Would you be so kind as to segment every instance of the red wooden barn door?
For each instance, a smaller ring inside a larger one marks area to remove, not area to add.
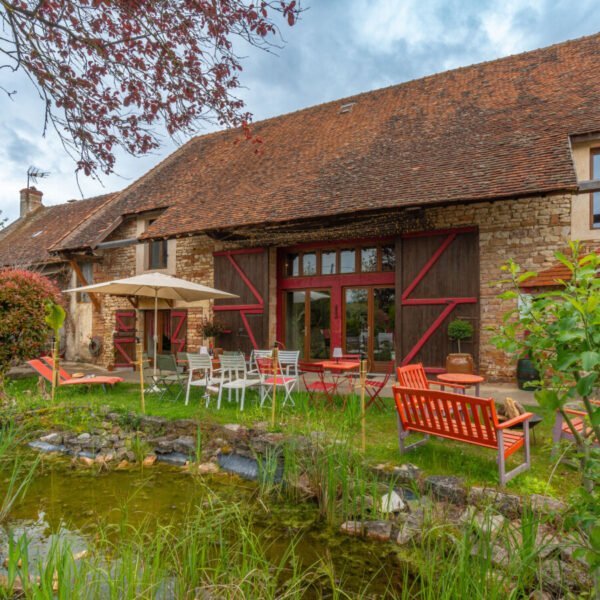
[[[135,368],[136,350],[136,313],[134,309],[128,310],[119,310],[115,311],[115,331],[113,339],[114,347],[114,366],[118,368]]]
[[[171,342],[171,349],[172,353],[185,352],[187,343],[187,317],[188,315],[187,310],[170,310],[170,316],[171,324],[170,328]]]
[[[217,345],[227,350],[240,350],[248,354],[253,348],[268,348],[268,252],[261,248],[214,252],[215,288],[238,295],[236,299],[215,301],[214,310],[218,319],[226,326],[229,332],[218,336]]]
[[[479,279],[478,233],[470,228],[445,232],[433,232],[406,235],[397,241],[396,255],[397,259],[396,281],[397,297],[397,310],[400,314],[396,321],[396,335],[401,364],[422,362],[430,372],[444,371],[446,354],[457,351],[455,344],[448,339],[447,328],[450,321],[459,317],[469,321],[475,326],[476,339],[461,343],[461,350],[473,354],[476,363],[478,359]]]

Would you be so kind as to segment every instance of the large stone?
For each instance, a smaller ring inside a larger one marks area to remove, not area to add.
[[[180,452],[184,454],[195,454],[196,450],[196,439],[191,436],[181,436],[172,442],[173,448],[175,452]]]
[[[478,512],[473,506],[469,506],[462,514],[460,518],[460,522],[468,527],[472,527],[481,535],[487,538],[495,537],[503,528],[506,522],[505,517],[501,515]]]
[[[392,490],[392,491],[382,496],[380,504],[380,509],[383,514],[396,513],[406,510],[406,505],[400,495],[396,491]]]
[[[411,484],[419,480],[423,472],[416,466],[410,463],[406,463],[399,466],[395,466],[392,471],[394,478],[396,478],[399,483]]]
[[[546,589],[550,589],[555,594],[562,597],[563,593],[567,592],[572,594],[579,591],[588,592],[592,589],[592,579],[588,569],[582,568],[578,565],[560,560],[551,559],[544,562],[541,569],[540,580],[541,585]]]
[[[208,462],[204,463],[198,464],[197,471],[200,474],[212,474],[217,473],[221,470],[218,465],[212,462]]]
[[[468,499],[469,503],[477,505],[491,505],[500,513],[510,519],[520,518],[522,511],[522,507],[521,498],[516,495],[502,492],[492,488],[473,486],[469,492]]]
[[[63,434],[54,432],[49,434],[48,434],[41,437],[40,440],[45,443],[56,445],[61,445],[63,442]]]
[[[567,508],[566,504],[563,502],[550,497],[537,494],[531,494],[530,499],[531,507],[534,512],[545,515],[559,515],[565,512]]]
[[[222,426],[224,430],[234,433],[242,433],[246,431],[246,428],[239,424],[226,424]]]
[[[156,463],[158,457],[154,454],[150,454],[144,458],[143,463],[142,461],[143,466],[147,467],[152,466]]]
[[[364,523],[366,532],[366,537],[372,539],[379,541],[389,541],[391,537],[392,531],[392,523],[389,521],[368,521]]]
[[[450,476],[429,476],[425,481],[426,488],[436,499],[458,504],[466,504],[467,495],[463,479],[458,477]]]
[[[471,556],[479,556],[479,557],[490,561],[492,565],[500,568],[507,569],[510,564],[510,556],[507,550],[501,546],[497,544],[490,545],[488,542],[474,544],[471,550]]]
[[[90,441],[91,437],[92,437],[90,433],[85,432],[76,437],[78,444],[86,444]]]
[[[362,521],[345,521],[340,527],[340,532],[348,535],[355,536],[361,536],[364,534],[365,528]]]
[[[408,514],[403,516],[403,518],[399,525],[399,531],[395,541],[399,545],[403,545],[415,540],[419,539],[422,533],[424,521],[424,512],[423,508],[419,508]]]

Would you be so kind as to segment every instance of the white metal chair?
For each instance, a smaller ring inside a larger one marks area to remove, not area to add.
[[[220,369],[216,370],[218,374],[207,387],[207,391],[211,391],[217,393],[217,408],[220,410],[223,391],[225,388],[228,392],[228,401],[231,401],[232,390],[235,390],[236,400],[240,406],[240,410],[244,410],[245,393],[247,388],[259,385],[260,380],[248,378],[246,364],[243,354],[222,355],[220,358]]]
[[[300,351],[290,350],[280,350],[278,354],[280,364],[286,376],[291,376],[296,378],[295,387],[299,388],[299,369],[298,365],[299,363]]]
[[[257,358],[269,358],[272,354],[272,350],[268,349],[255,349],[251,352],[248,364],[248,374],[258,376],[259,370],[258,372]]]
[[[204,387],[207,388],[213,380],[213,369],[211,357],[207,354],[197,354],[187,353],[188,369],[188,378],[185,402],[185,405],[188,405],[189,401],[190,390],[192,386]],[[208,405],[210,398],[206,389],[204,396]],[[201,375],[194,380],[194,375]]]
[[[260,379],[261,408],[272,390],[274,386],[284,389],[285,395],[283,407],[289,400],[293,407],[295,404],[291,393],[297,381],[297,377],[283,375],[282,365],[278,363],[274,369],[272,358],[258,358],[257,363]]]

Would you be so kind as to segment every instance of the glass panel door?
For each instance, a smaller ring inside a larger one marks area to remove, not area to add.
[[[369,361],[369,367],[375,370],[385,370],[387,362],[395,358],[394,345],[395,317],[395,291],[393,287],[380,288],[376,287],[363,287],[359,288],[344,288],[344,353],[349,354],[358,354]]]
[[[301,290],[286,293],[285,302],[285,343],[287,350],[300,350],[300,358],[325,359],[330,357],[331,325],[331,294],[329,290]]]
[[[309,298],[310,328],[309,352],[310,359],[326,359],[330,357],[331,325],[330,304],[331,306],[331,295],[329,290],[311,290]]]
[[[343,325],[344,329],[345,354],[359,354],[366,358],[368,354],[369,326],[369,288],[345,288],[344,293],[344,317],[345,321]]]
[[[285,304],[286,313],[285,320],[285,342],[286,348],[294,350],[299,350],[301,359],[305,357],[305,333],[306,329],[305,325],[306,315],[306,291],[301,291],[287,292]]]
[[[394,288],[375,288],[372,290],[373,296],[373,325],[372,329],[373,333],[373,349],[372,358],[373,362],[387,362],[395,358],[394,345],[395,317],[395,292]]]

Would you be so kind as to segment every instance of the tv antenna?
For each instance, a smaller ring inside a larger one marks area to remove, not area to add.
[[[27,190],[30,186],[30,182],[37,183],[38,179],[42,179],[50,176],[50,172],[46,171],[34,166],[30,166],[27,170]]]

